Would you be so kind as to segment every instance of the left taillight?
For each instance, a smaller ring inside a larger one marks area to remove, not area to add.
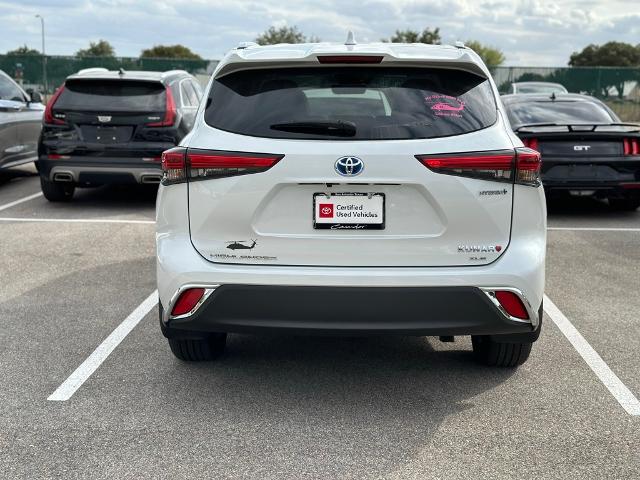
[[[189,179],[216,178],[234,176],[258,173],[264,172],[274,166],[283,156],[271,154],[194,150],[190,149],[187,155],[188,169]]]
[[[535,186],[540,185],[540,154],[536,151],[529,148],[519,148],[512,150],[461,153],[440,155],[417,155],[416,157],[424,166],[437,173],[453,175],[479,179]]]
[[[640,155],[640,140],[637,138],[623,138],[623,152],[624,156],[633,156]]]
[[[259,173],[266,171],[275,165],[284,155],[236,152],[215,151],[191,149],[187,150],[181,147],[177,147],[164,152],[162,156],[163,184],[167,184],[183,182],[188,178],[193,180],[219,178]]]
[[[172,126],[174,125],[177,113],[176,110],[176,106],[172,92],[170,87],[166,85],[165,94],[166,94],[165,111],[163,119],[159,122],[146,123],[146,126],[153,127],[163,127]]]
[[[45,124],[56,125],[61,125],[65,124],[65,114],[58,114],[58,119],[53,113],[53,108],[60,95],[61,95],[65,88],[64,83],[54,94],[46,105],[43,117]]]
[[[176,147],[163,152],[161,158],[161,166],[163,174],[161,182],[164,185],[179,183],[186,181],[186,170],[185,166],[186,154],[186,149],[182,147]]]

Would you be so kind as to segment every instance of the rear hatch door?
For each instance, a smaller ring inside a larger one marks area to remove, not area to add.
[[[189,219],[192,244],[204,258],[213,262],[235,264],[334,266],[395,266],[414,267],[484,265],[496,260],[509,246],[514,185],[510,179],[500,181],[462,176],[455,171],[440,174],[423,165],[416,156],[456,153],[465,158],[480,152],[496,152],[509,157],[513,151],[509,135],[499,116],[489,81],[472,74],[453,70],[388,68],[316,69],[284,69],[233,73],[214,83],[205,124],[193,131],[188,150],[192,167],[189,183]],[[236,168],[237,156],[280,159],[271,166],[256,173]]]
[[[132,142],[143,142],[149,140],[148,132],[143,131],[163,120],[166,107],[166,89],[160,81],[150,81],[115,79],[71,79],[66,82],[63,91],[53,107],[53,113],[56,118],[63,119],[74,131],[75,155],[102,153],[113,154],[122,149],[136,147]]]

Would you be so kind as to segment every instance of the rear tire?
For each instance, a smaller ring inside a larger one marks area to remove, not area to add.
[[[634,211],[640,207],[640,198],[609,198],[608,202],[611,208],[618,211]]]
[[[488,366],[505,367],[512,368],[523,364],[529,357],[532,347],[532,342],[507,343],[497,342],[489,336],[472,336],[472,342],[474,355],[477,361]]]
[[[170,348],[175,357],[183,361],[208,361],[213,360],[221,356],[225,349],[226,343],[226,333],[215,333],[206,338],[196,339],[180,339],[170,338],[168,341]]]
[[[44,197],[51,202],[56,202],[69,201],[73,196],[75,189],[75,185],[71,183],[65,183],[53,182],[41,177],[40,178],[41,187]]]

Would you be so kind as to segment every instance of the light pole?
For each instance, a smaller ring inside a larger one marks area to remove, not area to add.
[[[36,13],[35,17],[40,19],[41,23],[42,45],[42,66],[43,78],[44,90],[45,96],[48,92],[47,72],[46,65],[45,41],[45,34],[44,17]]]

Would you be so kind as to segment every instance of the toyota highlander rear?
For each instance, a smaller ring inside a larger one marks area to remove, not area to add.
[[[276,329],[308,333],[437,335],[446,340],[456,335],[472,335],[475,354],[487,364],[511,366],[523,363],[539,333],[544,271],[545,225],[544,197],[539,180],[539,153],[523,147],[510,128],[489,73],[475,53],[463,47],[411,45],[324,45],[247,47],[232,51],[218,66],[209,85],[206,108],[201,111],[191,134],[177,147],[163,153],[163,180],[158,199],[158,278],[161,307],[161,327],[175,355],[185,360],[210,359],[222,352],[227,332],[258,332]]]

